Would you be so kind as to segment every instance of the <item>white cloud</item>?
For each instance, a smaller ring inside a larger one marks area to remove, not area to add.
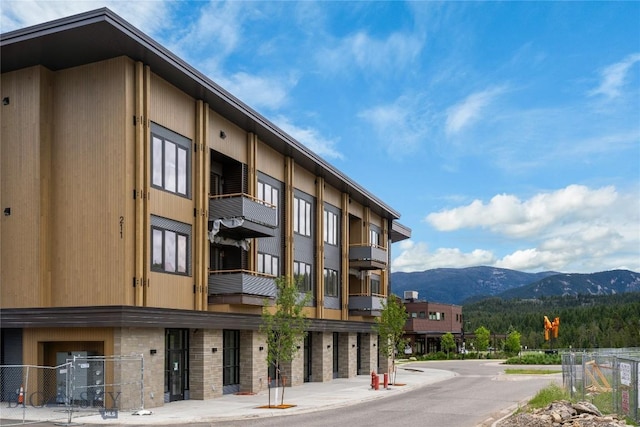
[[[408,240],[399,243],[400,254],[392,260],[392,271],[403,271],[407,272],[416,271],[423,271],[429,269],[450,267],[451,268],[459,268],[482,265],[491,265],[496,261],[495,257],[491,251],[476,249],[466,254],[457,248],[439,248],[431,253],[426,243]]]
[[[420,95],[402,96],[390,104],[375,106],[359,113],[359,117],[369,123],[377,135],[377,140],[384,144],[386,152],[393,158],[398,158],[415,153],[426,139],[430,132],[431,116],[425,101],[421,99]]]
[[[497,96],[504,92],[504,88],[492,88],[484,91],[473,93],[461,102],[451,107],[447,111],[447,116],[445,128],[447,134],[454,134],[459,132],[463,129],[479,119],[487,113],[487,108]]]
[[[635,63],[640,62],[640,53],[635,53],[629,55],[619,62],[608,66],[600,72],[601,76],[600,85],[589,93],[591,95],[603,95],[608,98],[615,98],[621,95],[621,90],[625,83],[629,70]]]
[[[2,32],[6,32],[17,29],[50,21],[85,12],[106,7],[119,15],[133,25],[151,35],[162,28],[167,19],[169,12],[168,4],[162,2],[134,1],[109,0],[101,1],[46,1],[24,0],[2,0],[2,9],[0,25]]]
[[[424,42],[422,37],[397,32],[389,34],[386,38],[377,39],[364,32],[360,31],[350,36],[338,39],[337,45],[329,48],[320,49],[315,57],[325,71],[331,71],[335,72],[352,70],[355,65],[366,72],[393,72],[397,70],[405,70],[416,58],[420,54]]]
[[[295,80],[283,80],[279,78],[253,75],[243,72],[239,72],[229,77],[226,75],[221,75],[214,77],[215,81],[243,102],[258,110],[265,108],[273,110],[280,108],[287,103],[289,91],[295,84]]]
[[[320,132],[318,130],[311,128],[302,128],[295,125],[289,121],[289,119],[283,116],[279,116],[274,120],[275,124],[288,134],[314,152],[319,155],[326,158],[340,159],[344,158],[343,154],[338,151],[335,147],[336,141],[327,139],[321,136]]]
[[[523,271],[538,271],[549,270],[571,272],[593,272],[619,268],[640,271],[640,199],[637,187],[625,192],[618,192],[613,186],[594,189],[578,185],[571,185],[558,191],[540,193],[524,201],[512,195],[497,195],[487,204],[477,200],[468,205],[429,215],[426,220],[442,232],[473,228],[487,233],[486,240],[495,245],[495,235],[505,236],[502,249],[504,255],[496,255],[495,250],[475,249],[470,252],[465,252],[457,248],[440,248],[430,252],[426,243],[407,241],[399,243],[400,253],[393,261],[392,265],[395,271],[422,271],[427,269],[443,267],[463,267],[477,265],[487,265]],[[474,241],[479,241],[476,234]]]
[[[526,237],[549,232],[549,227],[554,228],[560,223],[564,224],[589,218],[600,218],[612,208],[618,196],[614,187],[605,187],[593,190],[581,185],[571,185],[565,188],[552,192],[538,194],[523,202],[514,195],[503,194],[494,196],[487,205],[478,199],[466,206],[429,214],[425,220],[441,231],[450,231],[466,228],[484,228],[489,229],[493,232],[511,237]]]

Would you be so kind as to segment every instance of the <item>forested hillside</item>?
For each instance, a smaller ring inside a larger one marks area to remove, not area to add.
[[[538,299],[504,300],[494,297],[463,306],[463,313],[465,321],[464,330],[470,332],[481,326],[486,327],[492,333],[505,334],[511,326],[521,333],[521,343],[529,348],[549,348],[549,343],[544,341],[543,321],[545,316],[552,320],[556,317],[560,317],[559,337],[553,344],[553,348],[635,347],[640,347],[640,292],[632,292],[624,294],[599,296],[583,295],[568,297],[545,297]]]

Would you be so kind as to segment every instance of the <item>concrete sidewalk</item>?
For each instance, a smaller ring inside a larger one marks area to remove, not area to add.
[[[104,419],[99,415],[84,415],[80,413],[74,413],[73,421],[77,423],[92,424],[151,425],[201,423],[248,418],[284,416],[345,406],[365,401],[392,396],[454,377],[455,373],[443,370],[423,368],[415,368],[399,366],[397,373],[397,385],[392,385],[386,390],[381,383],[378,392],[370,387],[371,375],[362,375],[349,379],[338,379],[325,383],[308,383],[285,390],[284,405],[296,405],[285,409],[260,408],[269,405],[267,389],[252,395],[225,395],[219,398],[204,401],[200,400],[188,400],[168,403],[161,407],[148,409],[149,415],[134,415],[130,412],[119,412],[118,418]],[[273,389],[272,391],[272,405],[276,405]]]

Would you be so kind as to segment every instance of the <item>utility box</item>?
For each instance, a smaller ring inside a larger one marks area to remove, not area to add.
[[[418,298],[418,291],[404,291],[404,300],[413,301],[417,300]]]
[[[78,351],[74,352],[59,352],[55,355],[58,368],[56,373],[57,393],[57,403],[62,404],[68,403],[94,407],[95,406],[104,407],[104,361],[100,358],[91,358],[96,354],[84,351]],[[72,361],[72,365],[60,366]]]

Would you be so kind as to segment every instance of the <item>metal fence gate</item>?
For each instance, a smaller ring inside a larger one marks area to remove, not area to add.
[[[640,350],[625,349],[625,354],[619,351],[603,350],[596,352],[566,353],[562,354],[563,384],[572,397],[583,400],[598,401],[609,406],[611,410],[621,416],[628,417],[636,422],[640,422]]]
[[[142,355],[122,356],[94,356],[74,355],[64,363],[55,367],[20,365],[0,365],[0,418],[3,426],[49,421],[70,424],[79,417],[98,416],[107,419],[117,419],[119,411],[136,411],[144,408],[144,361]]]

